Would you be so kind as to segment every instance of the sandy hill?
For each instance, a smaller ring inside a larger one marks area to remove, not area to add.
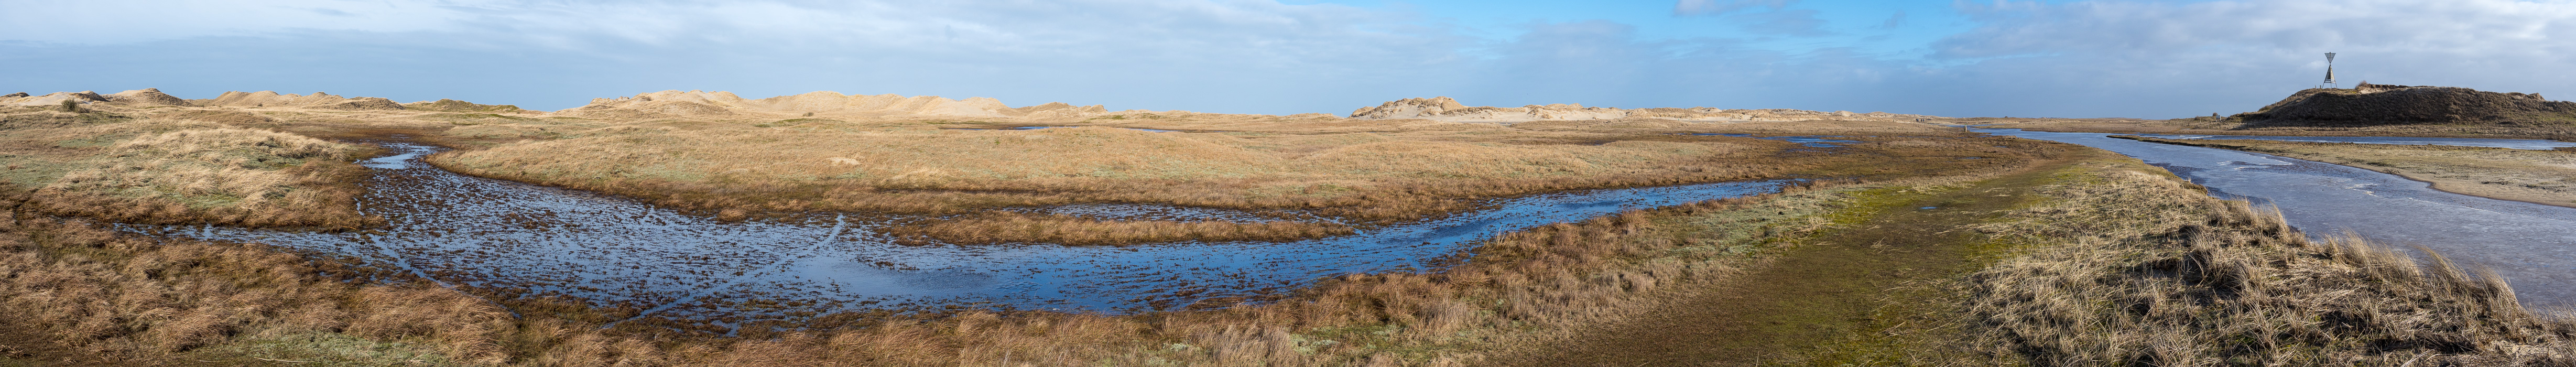
[[[2254,112],[2236,115],[2244,121],[2240,128],[2314,126],[2352,126],[2430,124],[2576,124],[2576,102],[2549,101],[2537,94],[2484,92],[2466,88],[2425,86],[2379,85],[2365,82],[2353,89],[2307,89]]]
[[[558,115],[603,118],[648,118],[726,116],[741,114],[814,114],[839,117],[908,117],[1021,118],[1069,118],[1108,113],[1102,106],[1076,106],[1058,103],[1012,108],[995,99],[979,97],[956,100],[934,96],[864,95],[848,95],[827,91],[749,100],[729,92],[679,91],[675,90],[640,94],[629,97],[595,99],[586,106],[557,111]]]
[[[188,101],[201,106],[244,107],[299,107],[342,110],[400,110],[405,109],[403,105],[388,99],[375,97],[346,97],[317,92],[309,95],[281,94],[271,91],[264,91],[247,93],[235,91],[227,91],[215,98]]]
[[[31,96],[23,92],[4,95],[0,95],[0,105],[11,106],[56,106],[66,99],[84,104],[93,103],[111,103],[134,106],[187,106],[191,105],[188,101],[160,92],[156,87],[102,95],[92,91],[72,92],[59,92],[38,96]]]
[[[1349,117],[1361,119],[1413,119],[1460,122],[1498,122],[1502,123],[1540,121],[1603,120],[1629,118],[1648,118],[1685,121],[1798,121],[1821,120],[1878,121],[1912,121],[1919,118],[1940,118],[1933,116],[1884,113],[1886,112],[1856,113],[1845,111],[1826,112],[1784,109],[1731,110],[1703,107],[1626,109],[1584,106],[1577,104],[1558,104],[1509,107],[1466,106],[1448,97],[1402,99],[1356,110]]]

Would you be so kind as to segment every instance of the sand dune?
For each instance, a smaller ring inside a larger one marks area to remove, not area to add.
[[[188,106],[192,105],[187,100],[166,94],[153,87],[139,90],[131,90],[103,96],[108,101],[132,105],[161,106]]]
[[[1521,107],[1466,106],[1448,97],[1402,99],[1356,110],[1349,117],[1361,119],[1412,119],[1459,122],[1503,122],[1606,120],[1629,118],[1648,118],[1685,121],[1799,121],[1822,120],[1871,121],[1910,121],[1920,118],[1940,118],[1933,116],[1884,113],[1886,112],[1856,113],[1845,111],[1826,112],[1784,109],[1730,110],[1706,107],[1625,109],[1598,107],[1585,107],[1579,104],[1530,105]]]
[[[1447,97],[1403,99],[1356,110],[1346,117],[1312,113],[1280,116],[1208,113],[1181,111],[1109,110],[1100,105],[1079,106],[1060,102],[1014,107],[989,97],[953,99],[935,96],[849,95],[827,91],[753,99],[725,91],[669,90],[615,98],[594,98],[585,106],[548,112],[525,110],[509,105],[487,105],[444,99],[403,104],[376,97],[348,97],[319,92],[308,94],[283,94],[272,91],[247,92],[231,91],[209,99],[180,99],[150,88],[103,95],[93,92],[58,92],[35,97],[22,93],[0,96],[0,106],[54,106],[65,100],[114,106],[169,106],[215,108],[298,108],[351,111],[413,110],[420,112],[502,113],[527,116],[552,116],[612,120],[687,119],[758,120],[805,117],[851,120],[965,119],[1030,123],[1056,123],[1095,120],[1153,120],[1174,119],[1216,121],[1294,119],[1422,120],[1448,122],[1511,123],[1540,121],[1659,120],[1681,122],[1785,122],[1821,120],[1907,122],[1936,116],[1884,113],[1827,112],[1785,109],[1653,108],[1624,109],[1566,104],[1533,105],[1518,107],[1467,106]]]
[[[12,94],[19,97],[0,97],[0,105],[13,106],[53,106],[58,105],[65,100],[72,100],[82,104],[110,101],[105,97],[90,91],[80,92],[59,92],[36,96],[28,96],[23,93]]]
[[[980,97],[957,100],[934,96],[866,95],[848,95],[827,91],[757,99],[747,99],[729,92],[679,91],[674,90],[640,94],[629,97],[594,99],[589,105],[555,112],[560,115],[601,118],[643,118],[725,116],[744,113],[775,114],[796,114],[811,113],[841,117],[898,117],[903,116],[987,118],[1050,117],[1078,117],[1109,112],[1101,106],[1075,106],[1059,103],[1013,108],[995,99]]]
[[[73,92],[59,92],[38,96],[30,96],[25,93],[14,93],[7,95],[0,95],[0,105],[13,106],[55,106],[66,100],[71,100],[86,104],[90,103],[107,102],[137,106],[191,106],[188,101],[163,93],[155,88],[147,88],[103,95],[91,91]]]
[[[318,92],[309,95],[281,94],[272,91],[248,92],[228,91],[213,99],[190,101],[199,105],[208,106],[241,107],[300,107],[341,110],[403,110],[404,106],[389,99],[374,97],[347,97]]]

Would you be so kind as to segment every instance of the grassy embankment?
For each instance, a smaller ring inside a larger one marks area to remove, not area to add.
[[[55,215],[87,217],[124,222],[161,224],[204,223],[233,225],[337,228],[362,227],[380,224],[382,219],[358,216],[353,203],[367,172],[350,161],[376,151],[370,147],[333,143],[302,136],[189,119],[138,118],[139,113],[91,112],[81,113],[20,109],[0,112],[0,166],[0,173],[10,190],[32,194],[23,210]]]
[[[626,195],[668,206],[739,218],[766,213],[837,211],[957,214],[986,208],[1084,203],[1146,203],[1253,210],[1291,210],[1335,217],[1360,225],[1416,220],[1471,208],[1484,198],[1568,190],[1732,181],[1764,178],[1886,175],[1916,169],[1939,170],[1988,164],[1960,158],[1995,154],[1996,149],[1975,139],[1853,138],[1874,141],[1823,153],[1781,141],[1677,134],[1727,129],[1777,133],[1799,128],[1793,124],[1697,124],[1651,121],[1504,125],[1350,120],[1194,123],[1161,118],[1141,127],[1200,131],[1234,129],[1223,133],[1160,133],[1100,127],[1029,130],[956,130],[919,122],[858,122],[800,119],[792,123],[759,125],[655,122],[600,127],[559,136],[433,156],[432,163],[469,174]],[[1302,238],[1348,232],[1344,226],[1323,223],[1135,222],[1059,216],[975,216],[930,222],[907,234],[963,243],[1016,242],[1138,243],[1170,239],[1181,233],[1261,240]],[[1831,134],[1947,136],[1958,132],[1915,123],[1817,123]],[[1378,131],[1345,132],[1362,126]]]
[[[2384,366],[2493,365],[2564,365],[2576,359],[2576,327],[2563,318],[2544,318],[2520,307],[2505,283],[2492,275],[2472,276],[2436,255],[2429,267],[2375,244],[2346,239],[2316,241],[2288,227],[2276,212],[2209,198],[2202,189],[2129,160],[2073,175],[2036,191],[2051,200],[2000,215],[2028,220],[1999,221],[1969,228],[2006,242],[2040,244],[1966,278],[1963,326],[1975,351],[2016,356],[2005,361],[2044,365],[2359,365]]]
[[[2098,152],[2095,158],[2028,175],[1866,200],[1899,205],[1859,224],[1818,233],[1816,244],[1782,252],[1777,260],[1700,294],[1681,293],[1633,319],[1595,326],[1589,337],[1551,343],[1502,361],[1533,365],[2305,365],[2562,365],[2576,360],[2576,325],[2523,310],[2499,278],[2469,274],[2436,256],[2429,268],[2377,245],[2350,240],[2314,241],[2286,226],[2275,213],[2209,197],[2199,188],[2129,159]],[[1944,216],[1900,209],[1917,204],[1960,210]],[[1846,263],[1881,265],[1878,269],[1847,269]]]
[[[2141,141],[2248,151],[2362,168],[2431,183],[2435,189],[2468,195],[2562,206],[2576,206],[2576,150],[2538,150],[2430,145],[2410,145],[2233,140],[2186,140],[2134,138]]]

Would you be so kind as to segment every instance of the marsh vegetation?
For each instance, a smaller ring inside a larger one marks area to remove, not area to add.
[[[1783,302],[1849,301],[1848,316],[1734,315],[1709,324],[1806,322],[1825,330],[1778,340],[1780,326],[1728,337],[1801,342],[1708,360],[1799,364],[2196,365],[2566,365],[2576,326],[2523,308],[2503,282],[2436,259],[2429,266],[2360,240],[2313,241],[2270,212],[2222,199],[2151,166],[2082,146],[1992,137],[1926,124],[1856,121],[1705,123],[1639,119],[1486,124],[1296,116],[1118,113],[1049,121],[1050,130],[967,130],[1027,124],[952,118],[882,119],[792,113],[630,117],[558,116],[443,100],[434,112],[251,107],[99,107],[85,114],[21,107],[0,118],[0,147],[9,168],[0,243],[0,363],[223,365],[816,365],[957,366],[1149,365],[1436,366],[1504,363],[1605,345],[1597,336],[1708,295],[1723,294],[1842,251],[1913,253],[1950,266],[1896,274],[1895,283],[1833,283],[1854,293],[1778,294]],[[1330,275],[1268,297],[1150,312],[1101,314],[951,305],[919,310],[828,306],[790,297],[726,299],[794,319],[695,314],[705,320],[643,319],[633,307],[456,285],[469,273],[423,271],[374,257],[159,236],[116,223],[205,224],[364,233],[388,224],[357,209],[375,147],[332,140],[399,137],[457,149],[428,161],[457,173],[599,192],[749,226],[812,213],[891,212],[928,218],[884,231],[949,246],[1120,246],[1181,241],[1280,241],[1326,237],[1467,213],[1506,198],[1566,191],[1802,178],[1779,193],[1656,207],[1520,230],[1477,241],[1427,268]],[[1258,220],[1115,218],[1009,210],[1081,204],[1223,208]],[[1702,133],[1829,136],[1857,142],[1830,147]]]

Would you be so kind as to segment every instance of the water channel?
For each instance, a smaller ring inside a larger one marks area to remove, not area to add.
[[[920,217],[855,214],[727,223],[605,195],[465,176],[426,165],[419,158],[440,148],[395,142],[384,144],[398,153],[361,162],[378,171],[361,203],[362,212],[389,217],[389,228],[357,233],[288,232],[217,227],[125,227],[135,231],[216,240],[255,242],[371,258],[442,282],[534,297],[569,296],[607,306],[634,306],[658,317],[749,316],[964,304],[1106,312],[1170,309],[1281,293],[1338,274],[1428,269],[1478,239],[1545,224],[1576,221],[1609,213],[1776,191],[1786,180],[1571,192],[1494,200],[1488,209],[1421,223],[1363,229],[1358,235],[1286,243],[1236,242],[1089,247],[1036,244],[973,246],[904,246],[874,229]],[[2481,198],[2432,190],[2424,183],[2361,169],[2253,153],[2106,138],[2109,134],[1977,129],[1987,133],[2086,145],[2135,157],[2212,188],[2212,194],[2279,206],[2294,226],[2319,234],[2350,230],[2373,239],[2425,246],[2468,263],[2494,267],[2516,286],[2526,304],[2576,305],[2576,213],[2576,209]],[[1128,219],[1265,221],[1281,214],[1132,204],[1087,204],[1005,210]],[[2527,140],[2410,138],[2404,142],[2539,149],[2576,144]],[[809,301],[789,308],[743,306],[750,300]],[[1814,139],[1805,144],[1834,144],[1842,141]]]
[[[2351,231],[2363,237],[2403,245],[2420,245],[2468,264],[2492,267],[2513,285],[2526,306],[2576,306],[2576,208],[2483,198],[2434,190],[2427,183],[2358,168],[2240,151],[2153,143],[2105,137],[2114,134],[2041,132],[2012,129],[1975,129],[1980,132],[2085,145],[2137,158],[2210,188],[2213,195],[2278,206],[2292,225],[2315,236]],[[2389,144],[2429,144],[2541,149],[2576,145],[2572,143],[2534,140],[2443,138],[2316,137],[2210,137],[2302,141],[2332,141]]]
[[[450,284],[531,297],[568,296],[606,306],[635,307],[657,317],[746,316],[917,306],[973,305],[1102,312],[1183,308],[1203,301],[1219,307],[1235,300],[1283,293],[1321,278],[1343,274],[1428,269],[1476,240],[1511,231],[1560,222],[1573,222],[1620,211],[1774,192],[1791,181],[1736,182],[1560,193],[1492,200],[1486,209],[1418,223],[1366,228],[1355,235],[1294,242],[1227,242],[1088,247],[1040,244],[900,246],[875,228],[922,217],[853,214],[728,223],[605,195],[461,175],[424,164],[420,158],[441,148],[395,142],[382,144],[400,153],[361,162],[377,171],[361,201],[361,212],[388,217],[389,228],[353,233],[292,232],[216,227],[124,227],[128,230],[202,239],[264,243],[368,258]],[[1124,204],[1093,204],[1011,210],[1109,218],[1259,221],[1279,217],[1217,209]],[[752,300],[795,301],[790,308],[745,306]]]

